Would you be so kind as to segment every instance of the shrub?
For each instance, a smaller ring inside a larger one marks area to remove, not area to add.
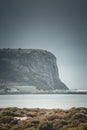
[[[15,116],[14,112],[8,111],[9,110],[2,112],[2,116]]]
[[[39,125],[38,130],[53,130],[53,127],[51,123],[49,122],[43,122]]]
[[[79,130],[87,130],[87,123],[82,123],[84,124],[81,124],[78,126]]]
[[[47,117],[48,121],[52,121],[53,120],[58,119],[58,116],[56,115],[51,115]]]
[[[5,116],[0,119],[0,123],[9,124],[11,123],[12,120],[13,122],[14,118],[9,116]]]
[[[76,113],[76,114],[72,116],[72,120],[76,120],[75,119],[83,121],[86,120],[86,115],[82,113]]]
[[[13,126],[10,130],[19,130],[21,129],[17,126]]]
[[[54,123],[54,129],[58,129],[63,128],[63,126],[68,124],[68,122],[62,119],[63,120],[56,120]]]

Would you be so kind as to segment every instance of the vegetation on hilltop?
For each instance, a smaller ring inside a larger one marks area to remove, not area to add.
[[[22,109],[14,107],[15,108],[0,108],[0,130],[87,130],[87,108],[72,108],[68,110],[56,109],[40,109],[38,108],[34,109],[30,109],[24,108]]]

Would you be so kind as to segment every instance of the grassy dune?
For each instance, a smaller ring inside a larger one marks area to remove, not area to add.
[[[87,108],[72,108],[68,110],[56,109],[38,109],[40,108],[32,109],[24,108],[22,109],[18,108],[14,107],[16,108],[0,108],[0,130],[87,130]]]

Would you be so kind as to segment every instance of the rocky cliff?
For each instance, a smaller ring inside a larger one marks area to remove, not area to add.
[[[49,52],[44,50],[30,49],[0,49],[0,86],[34,86],[38,89],[47,90],[64,89],[64,90],[68,89],[64,83],[63,84],[59,78],[59,75],[57,66],[56,62],[56,58],[53,54]]]

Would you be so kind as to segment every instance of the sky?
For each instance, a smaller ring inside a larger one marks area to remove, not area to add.
[[[57,63],[61,80],[71,89],[87,89],[87,0],[0,0],[0,48],[21,48],[40,49],[47,50],[51,52],[55,55],[57,59]]]

